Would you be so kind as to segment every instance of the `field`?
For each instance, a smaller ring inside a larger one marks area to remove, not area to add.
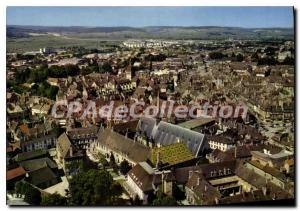
[[[54,27],[22,26],[6,26],[7,42],[7,52],[16,52],[35,51],[43,47],[61,47],[80,46],[88,48],[100,48],[111,44],[109,43],[116,44],[122,40],[133,39],[155,39],[194,40],[223,40],[232,39],[269,40],[293,40],[294,32],[292,28],[265,28],[258,29],[231,27],[163,27],[165,26],[135,28],[129,27],[96,27],[92,28],[86,27]]]
[[[7,43],[6,41],[7,47],[7,52],[14,52],[23,53],[29,51],[37,51],[41,48],[46,47],[51,47],[56,48],[76,46],[81,46],[87,48],[103,48],[108,47],[113,44],[118,44],[121,42],[117,40],[108,41],[110,40],[103,41],[105,40],[98,38],[90,38],[59,36],[49,35],[45,35],[43,36],[32,36],[24,38],[7,38]]]

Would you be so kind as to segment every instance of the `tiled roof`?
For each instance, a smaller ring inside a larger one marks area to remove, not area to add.
[[[9,170],[6,173],[6,179],[7,181],[18,177],[21,176],[25,175],[26,173],[26,172],[22,166],[19,166],[19,167]]]
[[[136,163],[140,162],[145,161],[150,157],[150,149],[147,147],[131,139],[119,134],[115,132],[110,129],[106,128],[107,129],[100,129],[99,132],[98,139],[97,141],[111,150],[123,155],[129,159]]]
[[[139,163],[132,168],[128,173],[128,176],[132,178],[132,179],[141,190],[145,192],[154,189],[152,188],[153,174],[154,172],[150,173],[152,172],[146,171],[148,170],[144,168],[143,165],[146,165],[144,161],[143,163]],[[148,164],[148,168],[152,168],[149,166]]]

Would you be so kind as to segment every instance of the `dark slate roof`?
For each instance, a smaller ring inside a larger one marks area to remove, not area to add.
[[[49,167],[45,167],[31,172],[29,173],[28,182],[36,186],[38,186],[46,182],[51,181],[57,178],[57,177]]]
[[[147,147],[131,139],[119,134],[115,132],[110,129],[106,128],[107,129],[101,129],[99,130],[98,141],[100,144],[104,145],[111,150],[123,155],[132,161],[136,163],[140,162],[145,161],[150,157],[150,148]]]
[[[152,133],[154,128],[156,125],[156,120],[153,118],[141,117],[139,121],[138,126],[137,126],[139,131],[140,131],[146,135],[148,138],[152,137]],[[140,134],[143,135],[144,135],[144,134]]]
[[[192,166],[179,168],[175,169],[175,177],[177,182],[181,183],[185,183],[187,182],[189,178],[189,174],[195,172],[201,173],[202,177],[206,179],[210,179],[227,176],[232,175],[233,175],[236,167],[236,162],[234,161],[228,161],[224,162],[214,163],[209,164],[205,164],[197,166]]]
[[[178,124],[179,126],[189,129],[193,129],[216,121],[216,120],[212,118],[201,117],[199,118],[198,118],[186,121],[182,123]]]
[[[122,123],[118,123],[120,124],[113,125],[114,129],[114,131],[115,131],[122,134],[126,134],[127,130],[129,132],[136,132],[138,123],[140,121],[136,120],[133,120],[128,122]]]
[[[209,179],[221,177],[225,176],[233,175],[236,167],[236,162],[234,161],[226,161],[224,162],[214,163],[201,165],[199,166],[201,169],[202,173],[205,178],[205,179]]]
[[[99,127],[92,125],[94,126],[83,128],[72,128],[67,130],[67,134],[71,140],[76,139],[84,138],[95,137],[97,136],[98,128]]]
[[[41,168],[48,167],[52,169],[57,168],[57,164],[53,161],[47,157],[45,158],[43,158],[31,160],[21,162],[20,165],[27,171],[34,171]]]
[[[207,205],[211,205],[215,203],[215,199],[217,198],[217,199],[221,198],[221,195],[217,189],[217,188],[214,187],[207,181],[202,177],[201,173],[195,172],[194,172],[188,181],[186,186],[194,192],[197,196],[199,198]]]
[[[32,159],[40,157],[43,157],[47,155],[48,154],[46,150],[42,149],[38,149],[33,151],[20,153],[13,158],[18,162],[19,162]]]

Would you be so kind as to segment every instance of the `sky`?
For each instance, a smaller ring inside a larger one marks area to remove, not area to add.
[[[89,27],[96,26],[129,26],[133,27],[154,26],[226,26],[250,28],[285,27],[293,27],[293,7],[198,7],[193,7],[7,7],[7,25],[25,25],[48,26],[85,26]]]

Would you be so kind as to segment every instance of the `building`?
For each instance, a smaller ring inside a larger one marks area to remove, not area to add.
[[[73,168],[75,164],[81,162],[79,161],[84,161],[86,156],[85,150],[79,149],[74,145],[72,143],[66,133],[63,133],[63,134],[59,136],[56,146],[57,157],[58,161],[62,166],[64,171],[65,171],[66,175],[69,175],[73,173],[74,168]]]
[[[197,132],[205,134],[214,134],[216,131],[216,126],[215,128],[216,120],[213,118],[200,117],[195,119],[194,119],[178,124],[180,126]]]
[[[181,164],[188,163],[196,160],[194,156],[192,154],[187,148],[185,144],[181,143],[174,143],[176,144],[165,145],[167,146],[156,147],[152,149],[151,150],[151,156],[150,160],[153,166],[154,166],[158,169],[169,169],[169,168],[177,166]]]
[[[67,129],[66,133],[73,145],[79,148],[80,149],[87,149],[89,148],[91,143],[95,142],[95,141],[98,137],[98,127],[93,125],[94,126],[82,128],[67,128]]]
[[[141,200],[143,200],[144,204],[147,204],[148,197],[154,193],[155,193],[160,189],[165,194],[169,196],[173,196],[173,186],[175,178],[174,178],[173,174],[170,170],[166,171],[159,171],[155,170],[146,162],[140,162],[129,171],[127,175],[127,179],[125,184],[125,188],[129,193],[132,198],[138,197]]]
[[[187,201],[192,205],[207,205],[230,204],[239,204],[257,201],[268,201],[278,199],[285,199],[292,198],[292,195],[286,191],[286,190],[275,185],[272,181],[266,180],[265,176],[258,173],[248,168],[247,165],[242,162],[236,162],[232,161],[230,162],[226,162],[203,165],[193,169],[194,170],[189,171],[188,181],[185,188]]]
[[[17,167],[13,169],[7,170],[6,173],[6,180],[7,190],[13,190],[15,186],[15,184],[16,182],[21,180],[21,179],[25,178],[25,176],[26,172],[22,166],[18,166],[20,167]]]
[[[140,200],[147,201],[148,195],[149,194],[153,192],[153,188],[152,184],[154,172],[153,168],[148,164],[145,162],[140,162],[129,171],[127,175],[127,179],[126,184],[127,188],[132,196],[133,196],[137,195]]]
[[[219,135],[217,136],[212,136],[208,138],[208,143],[211,149],[219,149],[219,150],[224,152],[230,149],[235,147],[236,145],[236,144],[235,140],[231,139],[227,137],[221,136],[223,135]]]
[[[98,138],[95,142],[91,149],[99,152],[105,155],[108,159],[112,153],[114,157],[116,162],[119,163],[126,160],[133,166],[140,162],[146,161],[150,156],[150,149],[142,144],[127,137],[119,134],[115,132],[111,129],[103,127],[99,129]]]
[[[201,155],[208,147],[205,135],[173,124],[167,122],[161,121],[157,124],[156,119],[148,117],[141,117],[138,126],[136,139],[140,142],[151,147],[158,146],[164,146],[180,142],[185,144],[195,157],[201,156]]]
[[[33,128],[29,128],[27,124],[23,124],[19,126],[19,131],[18,135],[20,139],[20,146],[23,152],[28,152],[40,149],[47,149],[54,148],[56,145],[57,137],[56,133],[52,127],[51,123],[49,122],[45,122],[47,123],[37,125]]]
[[[41,189],[45,189],[56,184],[61,180],[58,179],[60,179],[49,167],[45,166],[45,167],[40,168],[29,172],[25,179],[26,181],[35,186]]]

